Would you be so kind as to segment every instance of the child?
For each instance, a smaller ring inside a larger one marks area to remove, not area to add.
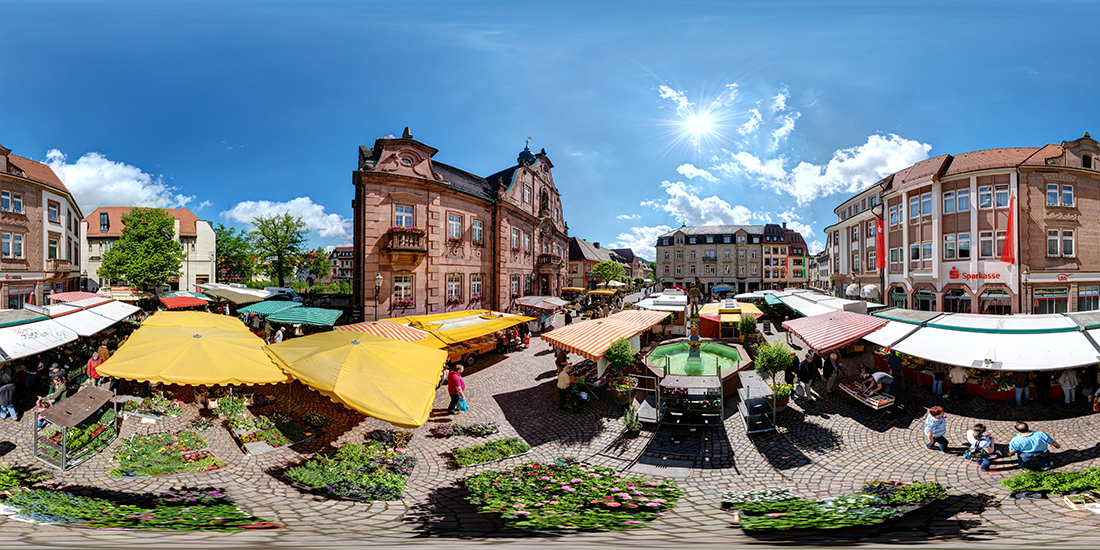
[[[48,410],[51,406],[50,402],[42,398],[37,398],[36,404],[38,415],[38,422],[37,429],[40,430],[45,426],[50,424],[50,422],[42,417],[42,414]]]
[[[989,467],[993,459],[1001,457],[996,451],[992,436],[986,432],[985,425],[978,423],[973,425],[972,429],[967,431],[967,438],[970,443],[970,447],[967,453],[969,459],[975,461],[980,461],[979,469],[983,472],[990,472]]]

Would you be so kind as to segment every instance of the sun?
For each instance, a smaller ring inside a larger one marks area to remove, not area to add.
[[[695,138],[705,137],[711,135],[715,129],[714,119],[707,113],[693,113],[683,120],[684,130]]]

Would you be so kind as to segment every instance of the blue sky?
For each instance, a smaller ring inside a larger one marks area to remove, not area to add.
[[[788,222],[818,244],[836,206],[848,193],[927,156],[998,147],[1043,145],[1100,133],[1100,71],[1087,52],[1097,44],[1100,2],[596,2],[119,2],[24,2],[0,1],[0,143],[17,153],[53,165],[87,212],[100,205],[187,206],[205,219],[244,227],[254,214],[290,211],[308,221],[312,243],[327,246],[350,243],[351,181],[359,146],[411,126],[415,138],[440,150],[435,159],[484,176],[512,165],[528,135],[533,149],[547,149],[572,236],[626,246],[652,258],[653,237],[680,224]]]

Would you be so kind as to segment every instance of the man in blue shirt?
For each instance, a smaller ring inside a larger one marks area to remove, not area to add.
[[[906,388],[901,358],[897,354],[892,354],[888,357],[887,362],[889,367],[895,384],[900,391],[905,391]]]
[[[1060,449],[1060,445],[1049,435],[1041,431],[1031,431],[1026,422],[1016,422],[1015,427],[1018,433],[1009,443],[1009,450],[1008,457],[1019,453],[1018,463],[1021,468],[1032,470],[1048,470],[1052,466],[1048,449],[1048,444]]]
[[[869,374],[864,370],[862,373],[864,383],[867,389],[874,393],[880,393],[887,396],[892,396],[892,389],[894,382],[894,378],[889,374],[879,371]]]

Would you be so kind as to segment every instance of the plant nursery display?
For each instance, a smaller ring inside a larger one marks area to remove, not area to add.
[[[122,503],[140,495],[121,494],[118,501],[74,495],[62,490],[33,489],[10,496],[2,503],[18,512],[17,518],[35,522],[112,529],[199,531],[236,531],[249,528],[272,526],[261,519],[242,512],[223,491],[214,489],[192,489],[174,490],[158,496],[150,506],[138,506]]]
[[[500,513],[509,526],[535,530],[566,531],[622,530],[639,527],[656,518],[660,512],[672,508],[683,493],[672,481],[627,476],[613,469],[560,461],[556,463],[529,462],[515,468],[485,472],[466,479],[464,483],[469,492],[467,499],[482,513]]]
[[[1100,467],[1093,467],[1077,472],[1028,471],[1000,481],[1002,486],[1017,491],[1046,491],[1060,493],[1091,490],[1100,490]]]
[[[28,487],[44,480],[48,479],[48,476],[40,472],[25,467],[3,466],[0,469],[0,491],[10,491],[24,487]]]
[[[485,437],[499,432],[499,424],[495,422],[479,423],[466,425],[446,424],[431,428],[429,432],[431,436],[442,438],[457,436]]]
[[[516,438],[504,438],[490,441],[482,445],[478,445],[462,448],[454,448],[452,452],[456,463],[459,467],[463,467],[495,461],[525,453],[530,450],[530,446]]]
[[[133,413],[151,416],[178,416],[182,410],[182,402],[178,400],[169,399],[158,393],[156,393],[139,401],[124,401],[120,402],[120,407],[123,411]]]
[[[301,465],[286,470],[282,477],[328,496],[360,501],[397,500],[402,498],[406,482],[418,462],[416,458],[403,452],[385,448],[378,441],[371,441],[364,445],[346,444],[330,454],[314,456]]]
[[[101,407],[78,424],[63,431],[61,426],[51,423],[37,430],[37,457],[46,464],[63,469],[68,469],[88,459],[109,445],[118,434],[117,423],[117,414],[113,408]],[[62,463],[64,449],[64,465]]]
[[[226,463],[219,459],[206,449],[209,445],[205,439],[194,432],[182,432],[177,434],[161,433],[134,437],[123,442],[115,452],[117,467],[108,473],[113,477],[160,476],[187,473],[200,473],[225,467]]]
[[[402,449],[408,446],[415,435],[410,431],[404,430],[387,430],[377,429],[367,433],[366,438],[371,441],[375,441],[388,448]]]

